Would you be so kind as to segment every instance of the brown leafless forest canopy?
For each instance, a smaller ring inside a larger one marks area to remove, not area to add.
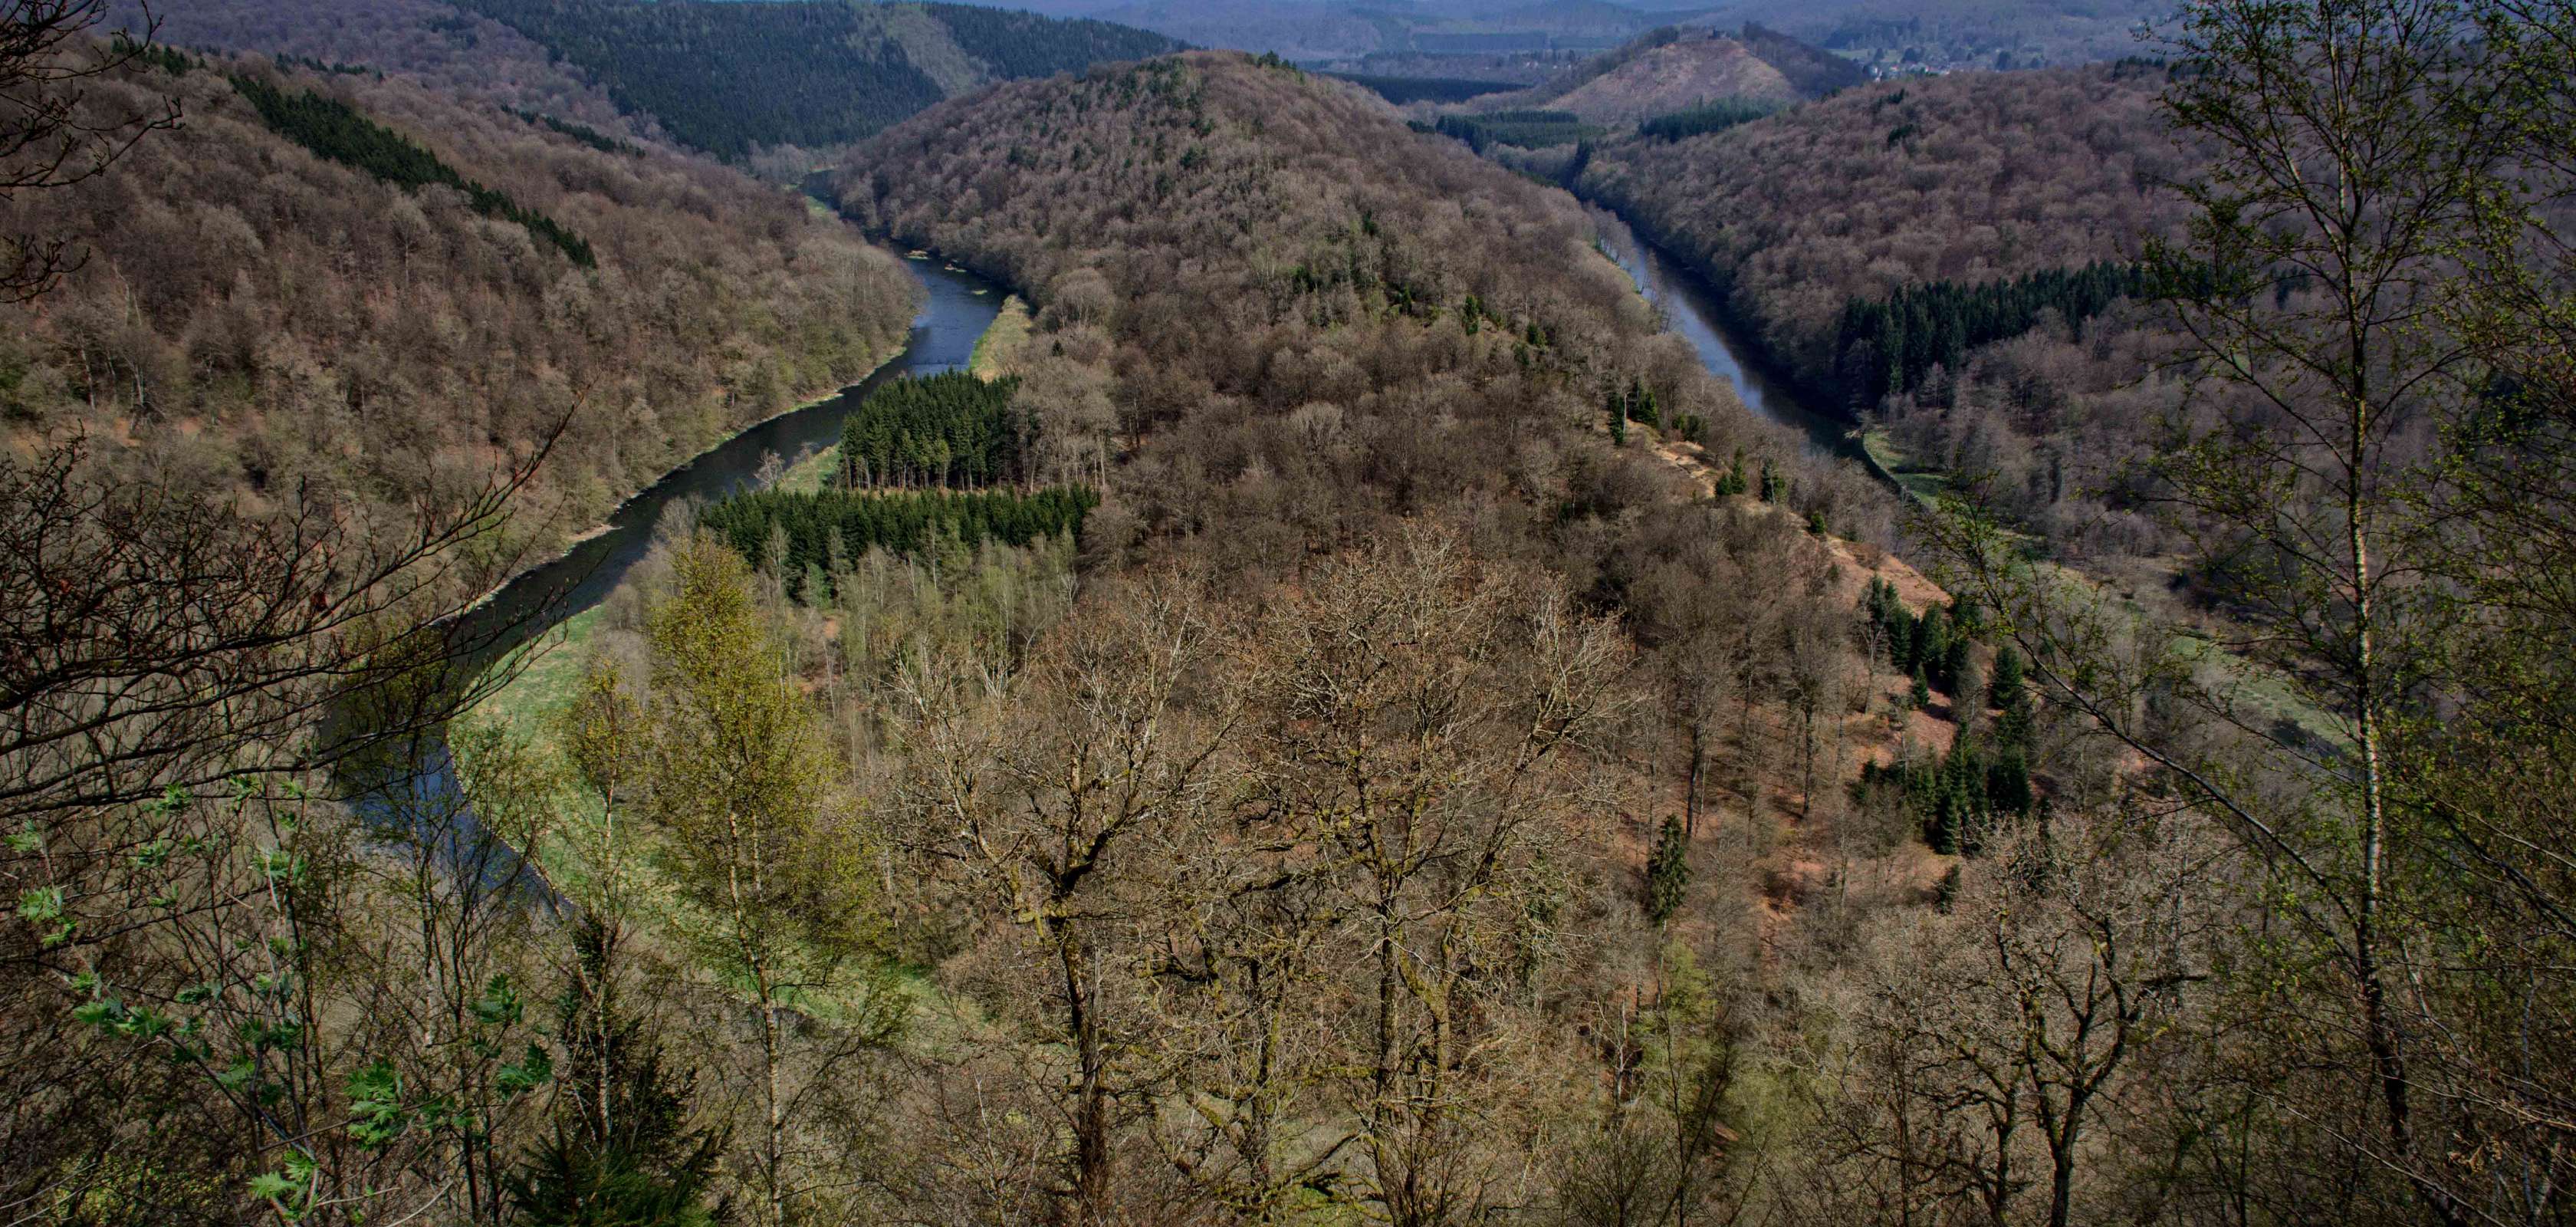
[[[137,0],[120,0],[107,8],[101,28],[139,31],[156,24],[158,41],[179,48],[300,57],[314,61],[406,75],[443,94],[484,99],[614,130],[627,120],[650,125],[649,116],[620,116],[618,109],[596,85],[505,24],[472,14],[445,0],[306,0],[288,5],[257,0],[192,0],[144,5]]]
[[[1932,281],[1975,282],[2138,255],[2146,238],[2175,233],[2182,203],[2159,188],[2188,168],[2155,106],[2164,71],[2127,65],[2016,73],[1971,73],[1873,83],[1759,122],[1679,142],[1642,139],[1605,144],[1587,169],[1583,187],[1632,212],[1674,250],[1719,274],[1733,308],[1757,324],[1764,343],[1812,376],[1829,373],[1831,334],[1844,301]]]
[[[251,60],[170,72],[139,68],[90,84],[95,113],[175,99],[187,116],[184,129],[140,145],[109,175],[5,205],[9,229],[79,233],[86,260],[53,295],[5,310],[8,429],[22,440],[84,430],[156,464],[166,480],[263,497],[313,482],[384,500],[424,482],[469,482],[569,422],[520,516],[520,531],[543,538],[586,530],[618,500],[736,429],[855,380],[892,352],[910,325],[913,287],[901,268],[836,222],[811,219],[800,201],[708,165],[642,149],[606,153],[486,104],[370,77],[284,74],[283,88],[336,94],[478,180],[557,220],[596,249],[597,270],[578,269],[514,224],[477,216],[460,193],[439,186],[410,191],[317,156],[264,127],[222,72],[271,73]]]
[[[212,0],[169,27],[300,57],[201,55],[93,38],[103,0],[0,1],[0,1221],[46,1226],[795,1227],[832,1223],[1207,1227],[2564,1226],[2576,1222],[2576,510],[2576,253],[2555,168],[2576,164],[2576,0],[2191,0],[2165,62],[1879,81],[1767,114],[1734,106],[1504,169],[1361,88],[1269,55],[1198,51],[973,89],[872,133],[829,176],[844,219],[610,118],[542,53],[425,0],[326,0],[337,30]],[[669,505],[621,586],[521,654],[483,653],[472,597],[704,445],[868,369],[904,337],[915,294],[893,250],[973,266],[1013,299],[966,369],[891,388],[773,490]],[[1700,271],[1796,384],[1846,410],[1927,498],[1908,498],[1750,414],[1602,249],[1603,214],[1615,209]],[[1810,15],[1914,60],[2084,44],[2135,5],[1995,0],[1934,20],[1873,0]],[[679,38],[590,49],[740,150],[767,143]],[[1323,7],[1333,37],[1631,28],[1636,10],[1564,1],[1425,23]],[[836,28],[854,12],[620,9],[637,30]],[[1034,56],[1021,18],[886,5],[864,21],[980,29]],[[548,6],[550,40],[579,40],[590,0]],[[892,63],[865,39],[820,59]]]
[[[2165,344],[2150,307],[2129,301],[2090,321],[2043,314],[2027,334],[1997,337],[1966,348],[1963,360],[1881,402],[1852,379],[1853,339],[1842,332],[1846,308],[1930,285],[1968,288],[2140,258],[2151,240],[2179,237],[2187,205],[2170,187],[2199,165],[2169,131],[2157,101],[2169,78],[2161,65],[2134,62],[2039,71],[1961,74],[1875,83],[1721,132],[1674,141],[1639,136],[1602,144],[1583,171],[1578,190],[1615,208],[1718,286],[1726,307],[1813,398],[1866,423],[1883,423],[1911,462],[1939,472],[1987,474],[2012,512],[2067,546],[2098,555],[2157,551],[2155,533],[2135,516],[2102,510],[2118,484],[2112,471],[2143,447],[2151,421],[2175,402],[2175,389],[2152,375]]]
[[[1673,413],[1703,420],[1713,449],[1794,452],[1754,423],[1676,339],[1662,334],[1619,270],[1589,250],[1592,226],[1575,202],[1476,160],[1452,142],[1412,133],[1365,92],[1290,69],[1212,53],[1000,91],[937,109],[864,147],[840,187],[853,215],[993,273],[1030,294],[1093,388],[1032,389],[1061,445],[1105,452],[1138,443],[1125,483],[1148,527],[1228,540],[1230,548],[1279,562],[1395,516],[1463,497],[1526,499],[1594,466],[1567,446],[1599,423],[1602,392],[1645,378]],[[1869,524],[1872,503],[1851,480],[1821,469],[1804,493],[1831,517]]]

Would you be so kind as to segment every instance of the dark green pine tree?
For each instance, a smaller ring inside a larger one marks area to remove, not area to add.
[[[2033,736],[2033,711],[2026,691],[2016,691],[2011,694],[2003,706],[2003,714],[1997,725],[1996,736],[1999,742],[2027,755]]]
[[[2023,693],[2025,674],[2024,660],[2013,647],[2008,645],[1998,649],[1993,669],[1992,694],[1996,707],[2011,709]]]
[[[1930,798],[1930,811],[1924,833],[1926,842],[1934,853],[1945,855],[1959,854],[1962,849],[1963,805],[1954,790],[1936,786]]]
[[[1986,791],[1990,806],[1998,813],[2020,814],[2028,812],[2035,800],[2026,760],[2019,748],[2005,747],[1987,768]]]
[[[1625,416],[1630,420],[1660,429],[1663,424],[1660,408],[1653,390],[1643,384],[1641,379],[1633,377],[1624,401]]]
[[[1688,845],[1682,821],[1677,817],[1667,815],[1648,861],[1645,906],[1648,919],[1659,927],[1669,922],[1679,911],[1684,901],[1691,874],[1687,859]]]
[[[1732,497],[1745,493],[1748,487],[1745,475],[1745,460],[1742,447],[1735,450],[1729,469],[1717,482],[1715,492],[1718,497]]]
[[[1961,683],[1971,675],[1970,651],[1973,644],[1970,636],[1953,622],[1951,633],[1942,646],[1942,652],[1935,663],[1937,675],[1947,691],[1955,695],[1964,689]]]
[[[1931,694],[1926,674],[1922,664],[1918,661],[1913,668],[1908,698],[1912,707],[1919,710],[1928,707]]]
[[[709,1227],[723,1220],[725,1207],[707,1196],[726,1141],[722,1131],[688,1124],[693,1077],[665,1070],[659,1043],[643,1019],[626,1014],[616,1001],[607,931],[587,916],[575,927],[576,950],[594,997],[568,993],[557,1009],[565,1054],[553,1135],[536,1145],[504,1180],[522,1221],[537,1227]]]
[[[1626,404],[1617,392],[1613,391],[1606,396],[1605,405],[1611,439],[1615,446],[1624,446],[1627,436],[1626,428],[1627,412]]]

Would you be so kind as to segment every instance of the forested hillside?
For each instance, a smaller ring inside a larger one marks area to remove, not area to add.
[[[1564,82],[1551,83],[1510,101],[1562,108],[1597,123],[1632,123],[1656,115],[1682,110],[1711,100],[1734,98],[1786,103],[1801,96],[1787,78],[1734,39],[1704,38],[1661,42],[1622,55],[1620,61]]]
[[[732,3],[713,0],[672,3],[602,0],[315,0],[286,7],[259,0],[187,0],[185,4],[149,6],[163,42],[181,47],[296,56],[366,71],[406,75],[436,89],[585,123],[661,137],[734,161],[767,147],[783,147],[779,174],[792,181],[813,168],[807,150],[845,144],[938,101],[1001,79],[1044,76],[1094,63],[1155,55],[1178,46],[1167,37],[1100,21],[1058,19],[965,4]],[[116,0],[112,24],[140,31],[148,10],[134,0]]]
[[[1541,107],[1571,111],[1589,123],[1626,124],[1716,103],[1784,103],[1823,96],[1867,80],[1857,65],[1754,23],[1738,36],[1674,27],[1655,30],[1634,43],[1588,61],[1531,90],[1479,99],[1476,109]]]
[[[1127,508],[1154,530],[1222,535],[1234,552],[1281,562],[1374,522],[1477,490],[1500,492],[1559,472],[1559,431],[1597,411],[1600,390],[1645,375],[1670,411],[1705,421],[1714,449],[1770,445],[1675,338],[1661,336],[1621,273],[1589,252],[1590,224],[1573,201],[1477,162],[1455,144],[1409,132],[1359,91],[1279,65],[1256,69],[1222,58],[1156,61],[1152,72],[1088,77],[1074,87],[1023,85],[938,110],[871,143],[841,182],[844,208],[908,242],[939,250],[1023,288],[1068,351],[1057,388],[1032,374],[1020,394],[1039,416],[1055,473],[1126,453]],[[1864,504],[1821,472],[1801,490],[1831,517],[1866,523]]]
[[[1625,42],[1656,27],[1679,23],[1727,30],[1757,22],[1886,70],[2028,67],[2115,58],[2135,50],[2139,22],[2169,18],[2171,7],[2151,0],[1719,0],[1713,4],[1660,0],[1628,5],[1581,0],[1528,3],[1434,0],[1401,8],[1346,0],[1133,0],[1108,7],[1085,0],[1030,0],[1039,11],[1086,14],[1168,33],[1200,45],[1275,52],[1292,58],[1354,68],[1363,57],[1441,57],[1464,63],[1483,56],[1566,63]],[[1444,70],[1417,60],[1392,70],[1410,75],[1485,76]]]
[[[2144,325],[2136,264],[2151,238],[2177,236],[2186,204],[2164,186],[2193,168],[2155,106],[2168,75],[2161,66],[2135,62],[2076,69],[1970,74],[1876,84],[1772,116],[1673,141],[1657,129],[1598,145],[1576,185],[1704,274],[1739,320],[1815,400],[1867,421],[1884,421],[1909,460],[1938,471],[1988,474],[2023,519],[2089,551],[2152,549],[2141,523],[2100,517],[2098,493],[2174,389],[2144,378],[2160,341]]]
[[[2135,52],[2140,25],[2170,21],[2173,7],[2153,0],[1799,0],[1727,0],[1708,7],[1706,19],[1725,24],[1748,20],[1767,23],[1870,66],[1893,71],[1919,67],[1944,71],[2063,66],[2116,58]]]
[[[477,15],[446,0],[304,0],[290,5],[261,0],[190,0],[177,4],[118,0],[107,6],[103,28],[139,32],[156,22],[158,42],[175,48],[286,56],[359,70],[409,76],[430,89],[461,97],[475,97],[601,127],[620,128],[630,121],[651,132],[649,116],[622,117],[616,104],[581,73],[504,23]]]
[[[1971,74],[1879,84],[1692,141],[1612,141],[1598,147],[1580,186],[1638,220],[1667,247],[1711,272],[1733,308],[1758,327],[1762,341],[1810,382],[1833,377],[1842,304],[1932,282],[1971,284],[2138,255],[2146,236],[2174,232],[2181,204],[2155,187],[2187,169],[2153,106],[2166,74],[2155,67],[2107,66],[2006,74]]]
[[[6,421],[22,439],[79,429],[127,444],[213,491],[280,492],[311,482],[385,500],[428,480],[461,480],[563,432],[522,509],[520,530],[544,540],[588,528],[622,497],[739,427],[856,380],[891,353],[910,325],[913,289],[902,269],[837,223],[810,219],[799,202],[707,165],[639,151],[604,151],[537,122],[366,76],[277,74],[263,62],[177,60],[96,83],[86,104],[102,115],[171,98],[185,107],[185,130],[138,146],[117,174],[7,205],[9,232],[79,232],[86,260],[56,292],[32,305],[0,307]]]
[[[872,384],[829,457],[696,469],[639,521],[532,573],[527,558],[690,449],[882,355],[912,312],[903,267],[806,202],[629,129],[357,69],[100,41],[100,0],[0,7],[0,1104],[0,1208],[27,1227],[819,1227],[1354,1227],[2568,1227],[2576,1199],[2576,239],[2576,0],[2184,5],[2175,63],[1864,86],[1764,117],[1730,104],[1576,156],[1574,184],[1655,219],[1813,385],[1850,389],[1882,439],[1945,453],[1938,497],[1906,499],[1749,413],[1625,274],[1602,212],[1278,55],[1194,51],[999,85],[937,104],[846,150],[827,184],[845,211],[944,271],[910,376]],[[1623,19],[1595,0],[1558,0],[1532,19]]]
[[[1050,75],[1106,60],[1135,59],[1177,46],[1164,36],[1097,21],[1051,19],[960,4],[731,3],[707,0],[647,4],[631,0],[461,0],[465,8],[508,25],[589,74],[625,109],[655,117],[680,141],[731,160],[762,146],[830,147],[856,140],[939,100],[996,80]]]

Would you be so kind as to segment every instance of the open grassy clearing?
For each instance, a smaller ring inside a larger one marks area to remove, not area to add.
[[[1908,453],[1898,447],[1884,430],[1871,429],[1861,432],[1860,440],[1864,449],[1875,464],[1894,479],[1901,490],[1912,499],[1928,506],[1949,488],[1946,476],[1938,470],[1916,464]]]
[[[1018,372],[1018,352],[1027,342],[1034,324],[1027,303],[1015,294],[1006,298],[999,313],[979,339],[970,357],[968,371],[981,379],[990,380]]]

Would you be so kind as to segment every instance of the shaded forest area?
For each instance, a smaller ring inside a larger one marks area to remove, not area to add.
[[[762,146],[832,147],[855,141],[942,99],[990,81],[1051,75],[1104,60],[1136,59],[1178,46],[1164,36],[1098,21],[1054,19],[958,4],[857,5],[798,1],[779,3],[639,3],[632,0],[465,0],[465,8],[511,27],[592,76],[624,110],[651,116],[679,141],[726,159],[740,159]]]
[[[1637,134],[1642,137],[1673,141],[1711,134],[1776,113],[1780,108],[1774,104],[1740,99],[1721,101],[1683,111],[1645,119],[1638,125]]]
[[[1418,102],[1454,103],[1493,93],[1507,92],[1519,87],[1509,82],[1490,80],[1339,73],[1332,75],[1372,91],[1398,107]]]
[[[1497,144],[1534,149],[1570,144],[1596,137],[1606,131],[1567,110],[1517,109],[1472,115],[1443,114],[1433,122],[1432,131],[1461,140],[1481,155]]]

